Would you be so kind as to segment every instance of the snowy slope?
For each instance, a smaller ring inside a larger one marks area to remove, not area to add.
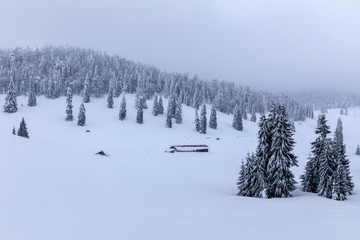
[[[0,240],[70,240],[167,239],[311,239],[358,239],[360,232],[360,157],[354,155],[356,145],[360,143],[360,109],[352,109],[349,116],[343,116],[344,135],[356,187],[354,194],[344,202],[339,202],[296,190],[292,199],[262,199],[238,197],[236,185],[240,163],[248,151],[254,151],[257,143],[257,124],[244,120],[244,132],[239,132],[231,128],[232,116],[218,113],[218,130],[209,130],[205,136],[194,131],[194,110],[183,106],[183,125],[174,124],[172,129],[165,128],[165,116],[151,116],[152,101],[148,101],[149,109],[144,111],[144,125],[135,123],[136,115],[133,96],[127,95],[128,112],[126,121],[117,120],[120,98],[116,99],[115,109],[106,109],[106,99],[93,99],[86,107],[87,124],[83,127],[76,126],[76,121],[65,122],[65,98],[49,100],[42,97],[38,98],[38,106],[31,108],[26,106],[27,98],[18,97],[19,111],[13,114],[0,113],[0,134],[2,155],[0,159]],[[315,139],[316,120],[308,120],[300,125],[296,123],[296,143],[295,151],[299,161],[299,168],[292,168],[298,180],[304,168],[310,148],[310,142]],[[173,144],[207,144],[210,148],[210,153],[164,153]],[[28,125],[30,140],[11,135],[13,125],[18,126],[23,115]],[[335,128],[339,110],[329,110],[331,129]],[[80,98],[74,98],[74,116],[77,116]],[[103,149],[111,157],[102,157],[93,154]],[[1,107],[5,96],[0,96]],[[86,129],[92,130],[87,134]]]

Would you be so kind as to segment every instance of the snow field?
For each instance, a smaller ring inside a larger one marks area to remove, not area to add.
[[[174,124],[172,129],[165,128],[165,115],[151,116],[152,100],[147,101],[148,109],[144,111],[144,125],[136,124],[135,100],[133,95],[127,95],[127,117],[125,121],[117,120],[121,98],[115,98],[114,110],[106,108],[106,98],[92,100],[86,105],[86,125],[82,127],[75,125],[81,98],[77,97],[73,99],[75,122],[65,122],[65,98],[50,100],[43,97],[38,97],[38,107],[28,107],[26,97],[18,97],[19,112],[11,114],[0,112],[0,135],[2,150],[0,161],[0,240],[53,240],[104,239],[108,240],[127,239],[290,239],[358,239],[360,218],[360,198],[359,194],[360,172],[360,157],[354,155],[356,147],[360,142],[360,109],[351,109],[348,116],[342,116],[345,142],[350,160],[355,189],[354,194],[344,202],[339,202],[297,190],[293,192],[293,198],[283,199],[262,199],[238,197],[236,185],[240,163],[248,151],[256,151],[258,124],[244,120],[244,131],[238,132],[231,127],[232,115],[218,113],[218,130],[209,129],[205,136],[194,131],[194,109],[183,106],[183,125]],[[294,152],[298,156],[299,166],[292,168],[297,180],[303,172],[310,149],[310,142],[315,140],[316,119],[296,124],[295,139],[297,143]],[[210,153],[165,153],[168,147],[176,144],[207,144],[210,148]],[[17,129],[23,116],[28,126],[30,140],[11,135],[14,124]],[[327,118],[333,132],[340,110],[329,110]],[[101,150],[105,151],[111,157],[102,157],[93,154]],[[1,107],[6,96],[0,96]],[[208,105],[207,112],[209,121],[210,109]],[[167,102],[164,98],[164,106],[166,110]]]

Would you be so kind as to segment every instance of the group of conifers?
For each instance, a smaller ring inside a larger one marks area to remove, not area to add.
[[[296,181],[289,167],[298,166],[296,156],[292,153],[295,142],[293,138],[293,131],[287,117],[286,111],[284,107],[274,105],[271,110],[269,116],[262,115],[259,121],[258,141],[258,145],[255,153],[250,153],[242,163],[239,176],[237,183],[239,191],[237,195],[241,196],[265,198],[280,198],[291,197],[291,192],[295,190]],[[342,122],[340,118],[338,120],[334,138],[327,137],[330,133],[325,114],[320,114],[315,132],[318,136],[315,141],[311,144],[311,152],[306,165],[304,174],[300,178],[303,191],[307,192],[316,193],[320,196],[341,201],[346,200],[346,196],[351,195],[354,188],[354,184],[350,172],[350,168],[349,161],[346,154],[346,149],[343,139],[343,132]]]
[[[239,190],[238,195],[250,197],[269,198],[279,198],[290,197],[295,188],[296,181],[289,167],[298,166],[296,156],[292,153],[295,142],[293,138],[293,128],[287,117],[285,106],[273,105],[268,116],[262,115],[259,121],[258,144],[256,152],[248,155],[242,163],[237,185]],[[339,117],[334,138],[329,138],[330,130],[324,113],[320,114],[315,132],[318,136],[311,146],[311,151],[305,168],[305,172],[300,178],[303,191],[307,192],[316,193],[320,196],[341,201],[346,200],[346,195],[351,195],[354,188],[348,159],[346,153],[346,147],[343,141],[343,132],[342,122]],[[166,127],[172,128],[172,117],[178,124],[182,123],[182,112],[181,103],[174,98],[169,98],[166,122]],[[17,111],[16,89],[11,79],[4,106],[4,112],[12,113]],[[206,106],[202,104],[200,117],[195,109],[195,129],[201,133],[206,133],[207,120],[206,115]],[[77,125],[85,126],[86,119],[84,103],[90,102],[90,95],[84,90],[83,102],[80,106]],[[136,100],[137,116],[136,120],[138,124],[143,124],[143,109],[147,108],[145,99],[140,96]],[[66,121],[73,121],[72,91],[68,87],[67,94]],[[233,127],[237,130],[243,130],[242,120],[243,116],[238,106],[234,112]],[[164,113],[162,97],[155,96],[152,113],[155,116]],[[13,128],[12,133],[22,137],[30,138],[29,136],[24,118],[23,118],[17,131]],[[120,104],[119,119],[123,121],[126,117],[126,100],[124,95]],[[209,128],[217,129],[216,109],[212,106],[210,118]],[[29,91],[28,106],[37,106],[36,96],[33,91]],[[109,91],[108,100],[108,108],[113,108],[113,95]],[[355,154],[360,155],[359,145]]]

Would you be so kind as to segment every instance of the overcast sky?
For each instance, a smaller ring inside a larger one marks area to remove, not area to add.
[[[0,0],[0,48],[10,48],[18,46],[40,47],[51,44],[77,46],[118,54],[129,59],[153,65],[167,71],[193,74],[197,73],[201,78],[234,81],[258,89],[274,91],[316,90],[325,85],[328,90],[360,92],[360,1],[356,0],[199,0]]]

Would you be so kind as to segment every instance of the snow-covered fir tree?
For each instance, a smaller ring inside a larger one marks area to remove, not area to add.
[[[161,95],[159,98],[158,107],[158,114],[164,114],[163,100]]]
[[[176,104],[175,118],[175,122],[178,124],[181,124],[183,122],[182,115],[182,105],[180,101],[177,101]]]
[[[201,106],[200,119],[200,127],[199,131],[200,133],[205,134],[207,129],[207,116],[206,107],[205,103]]]
[[[343,176],[339,176],[339,179],[343,179],[346,181],[340,184],[345,184],[346,188],[346,192],[347,194],[351,194],[354,188],[354,185],[350,171],[350,162],[346,154],[346,147],[343,140],[343,130],[342,121],[340,117],[337,122],[337,126],[335,131],[333,151],[334,152],[336,164],[341,164],[342,166],[338,173],[340,173],[346,174]],[[335,168],[339,168],[338,166]]]
[[[244,192],[246,191],[247,184],[245,184],[246,178],[246,166],[244,162],[244,160],[242,160],[241,163],[239,175],[237,182],[238,192],[237,196],[244,196]]]
[[[83,93],[83,102],[85,103],[89,103],[90,101],[90,91],[91,93],[90,86],[90,78],[89,74],[86,74],[86,77],[84,82]]]
[[[327,124],[326,116],[324,114],[320,114],[318,118],[317,127],[315,130],[315,132],[318,136],[315,141],[311,143],[311,154],[307,163],[305,167],[305,173],[302,175],[300,177],[303,191],[307,192],[318,193],[318,186],[320,179],[319,173],[320,163],[320,158],[324,151],[326,142],[328,142],[327,136],[330,132],[330,128]]]
[[[175,96],[173,95],[169,98],[167,112],[169,113],[171,118],[175,118],[176,116],[177,101]]]
[[[18,128],[17,135],[25,138],[29,138],[29,134],[27,128],[27,126],[23,117],[22,120],[20,123],[19,130]]]
[[[333,173],[336,167],[336,164],[332,148],[333,142],[331,139],[327,138],[328,139],[325,139],[323,147],[321,153],[319,157],[319,168],[318,172],[319,176],[319,182],[317,188],[317,192],[319,196],[323,196],[328,198],[332,198],[332,195]]]
[[[15,125],[14,127],[13,125],[12,134],[15,135],[16,135]]]
[[[107,107],[109,108],[113,108],[114,102],[114,87],[112,82],[111,82],[109,87],[107,101]]]
[[[273,125],[274,126],[271,133],[272,137],[271,147],[270,152],[271,156],[269,160],[268,166],[268,170],[267,183],[269,188],[268,191],[268,198],[278,197],[280,198],[291,197],[291,193],[295,188],[295,182],[294,176],[289,167],[298,166],[296,156],[292,153],[294,146],[293,133],[290,128],[290,125],[287,118],[286,110],[284,106],[278,106],[278,110]]]
[[[241,111],[239,105],[237,105],[234,111],[232,126],[237,130],[240,131],[244,130],[243,129],[242,116]]]
[[[256,114],[254,110],[251,115],[250,121],[251,120],[252,122],[256,122]]]
[[[84,126],[86,122],[86,114],[85,116],[86,110],[84,104],[85,103],[81,103],[80,107],[79,108],[78,120],[77,125],[82,126]]]
[[[245,159],[245,165],[241,167],[240,174],[239,178],[237,183],[239,191],[237,195],[239,196],[254,197],[255,193],[254,194],[254,189],[252,188],[253,184],[254,172],[254,167],[256,160],[256,155],[252,153],[253,154],[248,153],[246,158]]]
[[[7,95],[5,99],[4,110],[4,112],[11,113],[17,112],[18,108],[17,107],[17,95],[15,87],[14,80],[15,79],[11,78],[9,86],[7,91]]]
[[[346,178],[346,172],[343,166],[339,161],[337,164],[337,167],[333,174],[332,179],[332,199],[340,201],[342,201],[346,200],[346,196],[348,192],[348,188],[347,184],[346,184],[348,180]]]
[[[269,190],[268,181],[268,167],[271,151],[271,140],[272,136],[270,131],[268,127],[268,121],[264,115],[262,115],[259,120],[258,143],[256,151],[256,159],[258,166],[258,171],[259,185],[257,189],[255,189],[256,196],[263,198],[268,198],[268,188]]]
[[[209,123],[209,128],[216,129],[217,129],[217,114],[216,110],[214,106],[212,106],[211,111]]]
[[[168,107],[166,118],[166,127],[168,128],[172,128],[172,122],[171,111]]]
[[[120,106],[119,115],[119,119],[123,121],[126,117],[127,110],[126,109],[126,102],[125,93],[124,95],[121,102]]]
[[[156,94],[154,99],[152,113],[153,116],[157,116],[159,113],[159,108],[158,97]]]
[[[137,113],[136,121],[138,124],[142,124],[143,122],[143,114],[144,104],[143,97],[139,97],[139,100],[137,102],[137,107],[136,105]]]
[[[36,106],[37,104],[36,94],[35,94],[33,82],[34,81],[30,80],[29,85],[29,89],[28,102],[28,106]]]
[[[67,92],[66,105],[67,103],[66,112],[65,110],[66,114],[66,121],[73,121],[73,112],[72,97],[73,99],[72,91],[70,87],[68,87]]]
[[[198,131],[199,133],[200,129],[200,121],[198,113],[198,111],[199,110],[195,109],[195,127],[196,131]]]
[[[241,106],[241,110],[242,118],[245,120],[247,120],[247,112],[245,104],[242,104]]]
[[[355,154],[357,155],[360,155],[360,146],[358,144],[357,146]]]

